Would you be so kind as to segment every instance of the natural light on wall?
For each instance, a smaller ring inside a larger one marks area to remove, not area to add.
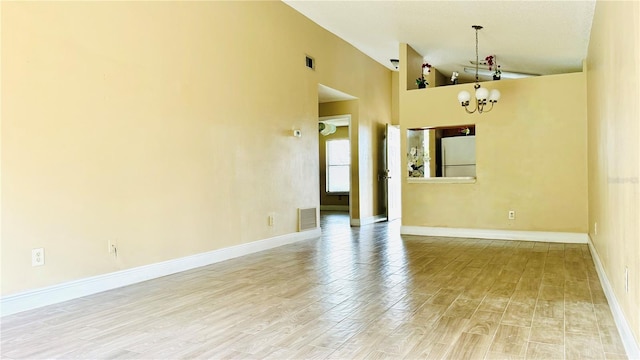
[[[348,193],[350,189],[350,179],[349,175],[350,171],[350,143],[348,139],[342,139],[338,140],[330,140],[326,142],[327,182],[326,193]]]

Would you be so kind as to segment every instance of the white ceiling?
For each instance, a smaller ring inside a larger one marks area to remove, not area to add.
[[[509,71],[544,75],[582,71],[582,61],[586,56],[596,0],[580,1],[405,1],[323,1],[283,0],[290,6],[324,28],[348,42],[372,58],[390,69],[394,69],[389,60],[393,58],[399,58],[399,43],[407,43],[424,56],[425,60],[447,76],[453,71],[459,71],[461,79],[469,80],[473,75],[463,75],[463,67],[473,66],[469,62],[475,59],[475,33],[471,25],[481,25],[485,27],[479,33],[479,54],[481,59],[489,55],[495,55],[503,71]]]
[[[340,91],[318,83],[318,102],[323,103],[339,101],[351,100],[358,99],[355,97]]]

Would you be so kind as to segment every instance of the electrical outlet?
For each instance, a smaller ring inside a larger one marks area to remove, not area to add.
[[[273,227],[274,225],[274,216],[273,214],[269,214],[268,217],[268,226]]]
[[[37,249],[32,249],[32,266],[41,266],[45,264],[44,252],[44,248],[35,248]]]
[[[508,215],[508,219],[510,220],[514,220],[515,218],[515,211],[513,210],[509,210]]]

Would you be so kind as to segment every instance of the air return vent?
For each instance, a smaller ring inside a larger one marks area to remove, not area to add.
[[[310,57],[311,56],[306,55],[306,67],[311,68],[309,69],[315,70],[315,62],[314,58]]]
[[[317,227],[317,208],[313,207],[313,208],[298,209],[299,221],[298,225],[299,231],[303,231],[307,230],[316,229]]]

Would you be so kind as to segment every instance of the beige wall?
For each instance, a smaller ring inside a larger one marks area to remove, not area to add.
[[[640,3],[636,1],[628,2],[617,2],[597,1],[587,60],[587,97],[589,145],[588,149],[589,181],[589,233],[619,303],[635,335],[636,343],[640,343],[640,159],[640,107]],[[630,292],[625,292],[624,277],[625,266],[629,269]],[[598,229],[596,234],[595,223]]]
[[[400,73],[406,75],[403,77],[406,81],[403,87],[401,83],[401,92],[405,89],[418,89],[416,79],[423,75],[422,66],[424,60],[423,56],[416,51],[410,46],[406,44],[401,44]],[[433,84],[433,82],[428,80],[429,84]],[[406,64],[407,64],[406,68],[401,68]]]
[[[359,138],[358,143],[360,190],[360,220],[365,221],[374,217],[385,215],[386,210],[386,206],[384,202],[384,182],[380,176],[384,174],[383,159],[385,128],[388,122],[384,118],[375,114],[382,114],[383,108],[391,110],[383,103],[360,107],[360,120],[358,130]],[[391,86],[390,81],[387,86]]]
[[[340,205],[349,206],[349,195],[328,195],[326,192],[326,144],[328,140],[345,139],[349,139],[349,126],[342,126],[337,128],[335,133],[326,136],[319,134],[319,163],[320,205]]]
[[[420,77],[423,73],[422,65],[424,62],[424,56],[419,53],[410,46],[406,44],[403,44],[401,49],[406,47],[406,60],[401,62],[401,64],[408,64],[406,70],[401,71],[406,74],[406,87],[402,88],[411,89],[419,89],[416,83],[416,79]],[[443,74],[434,67],[432,67],[429,74],[425,76],[428,84],[427,88],[447,85],[451,84],[447,75]]]
[[[361,156],[374,151],[373,134],[391,118],[390,71],[280,2],[2,2],[2,291],[3,295],[296,232],[297,208],[319,205],[317,86],[318,82],[356,96],[361,110],[356,130],[361,132],[360,165],[362,192],[360,201],[365,215],[375,212],[372,156]],[[46,266],[30,267],[31,248],[45,247]],[[109,239],[118,242],[118,259],[106,253]],[[316,72],[304,67],[305,53],[316,58]],[[268,227],[267,214],[275,213],[275,226]],[[301,139],[290,135],[293,128],[302,129]]]
[[[451,74],[445,74],[441,73],[438,69],[432,68],[433,75],[434,79],[433,86],[444,86],[452,84],[450,80]]]
[[[392,71],[392,98],[391,102],[392,116],[392,125],[399,125],[399,71]]]
[[[477,180],[476,184],[419,184],[403,182],[403,225],[420,226],[587,233],[586,131],[585,74],[576,73],[515,80],[505,80],[483,83],[487,88],[499,88],[503,97],[493,111],[482,115],[466,113],[457,102],[457,93],[462,90],[473,90],[472,84],[439,87],[422,90],[400,91],[400,112],[402,135],[402,152],[406,152],[406,128],[476,124]],[[516,210],[516,220],[507,220],[508,210]],[[403,169],[406,168],[406,155],[403,159]]]

